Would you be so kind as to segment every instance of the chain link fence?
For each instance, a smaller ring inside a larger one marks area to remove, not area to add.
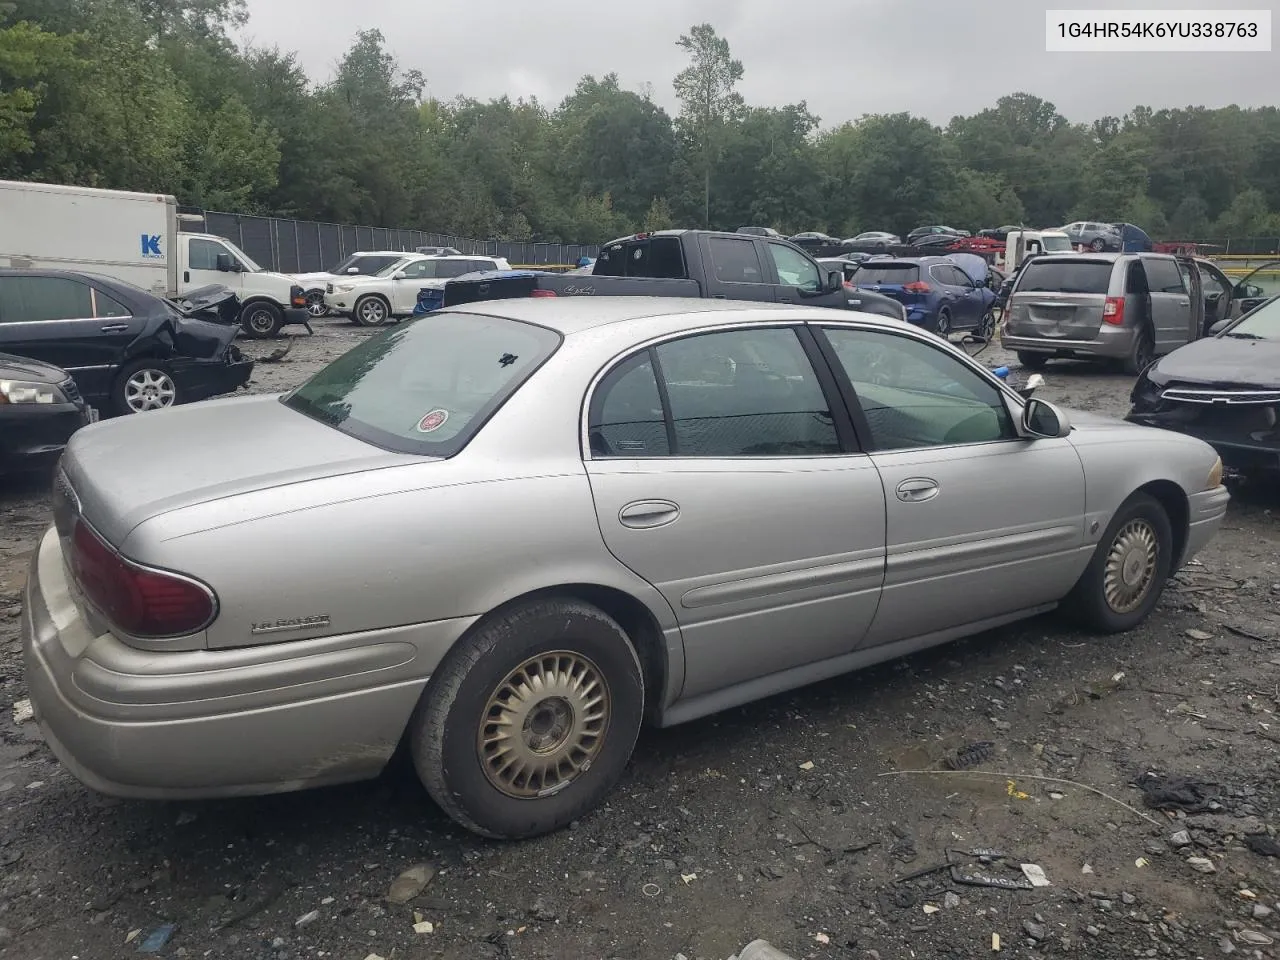
[[[201,230],[233,241],[263,268],[287,274],[326,271],[356,251],[413,251],[419,247],[453,247],[465,254],[503,257],[514,267],[574,267],[582,257],[596,257],[599,245],[504,241],[492,240],[484,241],[414,230],[360,226],[205,211],[202,227],[197,219],[183,225],[190,230]]]
[[[1280,256],[1280,237],[1246,237],[1242,238],[1214,237],[1206,239],[1193,241],[1200,247],[1202,254],[1210,256],[1262,256],[1273,255]]]

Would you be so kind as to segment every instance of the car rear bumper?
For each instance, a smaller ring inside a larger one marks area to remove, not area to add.
[[[1092,357],[1112,359],[1123,359],[1132,352],[1136,329],[1125,327],[1109,327],[1104,325],[1098,332],[1096,339],[1088,340],[1061,339],[1032,336],[1021,336],[1005,333],[1001,337],[1001,345],[1004,349],[1021,352],[1041,353],[1057,357]]]
[[[89,407],[81,402],[45,405],[29,404],[6,404],[0,407],[0,473],[43,469],[55,463],[73,432],[91,422]]]
[[[283,310],[283,325],[300,325],[309,326],[312,318],[306,307],[288,307]]]
[[[42,540],[30,567],[21,626],[28,690],[42,734],[57,757],[83,784],[116,796],[164,799],[271,793],[375,777],[393,753],[437,661],[474,620],[470,618],[358,634],[223,650],[152,652],[129,647],[109,633],[96,637],[74,601],[57,534],[51,530]]]

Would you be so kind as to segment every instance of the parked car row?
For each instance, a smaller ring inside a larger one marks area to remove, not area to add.
[[[130,284],[96,275],[66,271],[0,269],[0,374],[0,472],[40,468],[55,457],[74,430],[103,416],[126,415],[158,410],[237,390],[248,382],[254,365],[233,343],[238,328],[233,323],[219,322],[219,309],[230,301],[233,316],[239,312],[238,302],[227,288],[209,288],[202,297],[195,290],[181,304],[163,299]]]
[[[508,260],[498,257],[455,255],[428,255],[416,254],[368,255],[376,259],[370,273],[353,274],[348,267],[348,276],[332,276],[325,281],[322,301],[326,312],[349,317],[362,326],[380,326],[392,320],[414,315],[421,290],[442,289],[449,279],[472,273],[511,269]]]

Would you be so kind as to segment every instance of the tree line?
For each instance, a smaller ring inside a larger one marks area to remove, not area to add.
[[[1015,92],[975,115],[954,117],[944,128],[906,113],[876,114],[824,129],[804,101],[779,107],[751,106],[737,90],[746,69],[710,24],[696,25],[677,40],[689,63],[672,81],[679,107],[674,117],[652,100],[652,89],[625,90],[615,75],[587,76],[554,108],[534,100],[427,98],[425,76],[398,63],[379,30],[361,31],[328,80],[312,81],[291,51],[235,44],[231,32],[247,20],[242,0],[0,0],[0,177],[170,193],[207,209],[418,229],[466,237],[595,243],[641,228],[771,226],[785,233],[816,229],[844,237],[866,230],[906,231],[931,222],[971,229],[1013,223],[1052,227],[1076,219],[1133,222],[1169,238],[1280,236],[1280,112],[1275,108],[1144,108],[1085,124],[1068,122],[1048,100]]]

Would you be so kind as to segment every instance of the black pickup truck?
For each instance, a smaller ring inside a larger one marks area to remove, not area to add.
[[[533,271],[515,271],[458,278],[446,284],[441,306],[450,306],[478,301],[536,296],[645,296],[707,298],[773,302],[855,310],[905,320],[904,308],[892,298],[847,286],[842,271],[826,269],[793,244],[774,238],[698,230],[671,230],[630,236],[604,244],[590,276],[565,276]]]

